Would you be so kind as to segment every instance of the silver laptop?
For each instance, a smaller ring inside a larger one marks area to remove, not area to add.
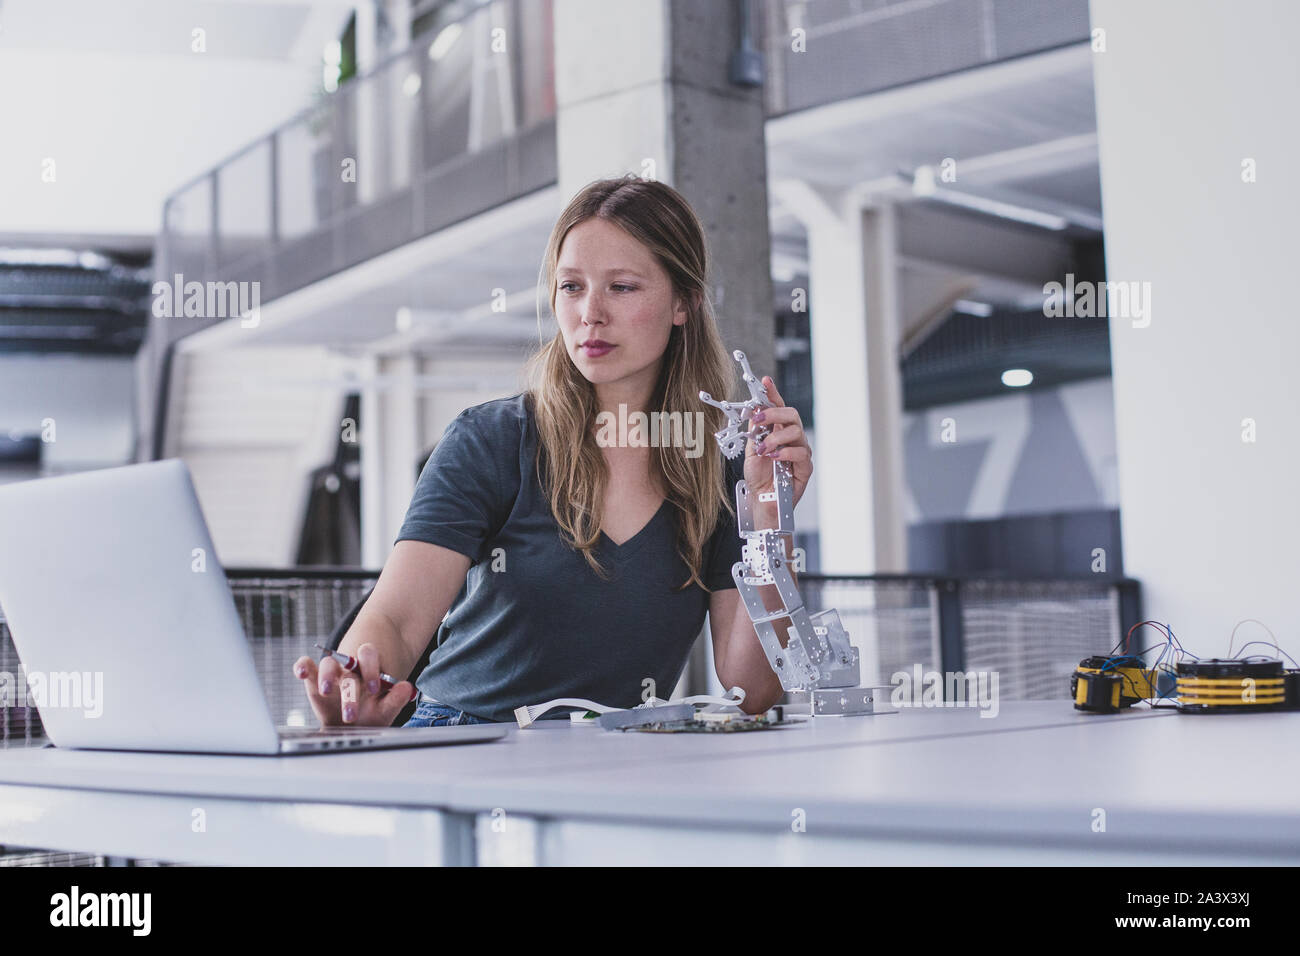
[[[505,725],[489,724],[422,728],[349,727],[321,729],[276,728],[223,570],[219,563],[186,466],[179,458],[0,486],[0,602],[28,680],[28,688],[11,686],[21,679],[10,677],[9,697],[22,693],[37,707],[49,738],[57,747],[149,751],[268,755],[455,744],[495,740],[507,735]]]

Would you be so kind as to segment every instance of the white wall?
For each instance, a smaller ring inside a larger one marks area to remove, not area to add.
[[[292,567],[305,515],[310,471],[331,461],[339,434],[347,361],[321,347],[294,347],[254,347],[179,353],[169,403],[171,425],[165,457],[178,457],[187,462],[219,559],[224,566]]]
[[[902,415],[907,486],[906,519],[909,524],[945,520],[979,520],[1025,515],[1119,507],[1112,380],[1102,377],[1034,391],[1011,391],[995,397],[944,405]]]
[[[518,355],[512,353],[501,355],[422,356],[416,360],[420,374],[426,376],[448,376],[478,378],[479,384],[475,387],[460,388],[445,386],[422,389],[417,393],[414,421],[418,432],[414,449],[417,457],[432,449],[442,437],[447,427],[465,409],[496,399],[511,396],[524,389],[523,364]],[[385,462],[389,494],[385,504],[386,536],[383,553],[388,553],[409,507],[416,484],[415,463],[386,453]],[[397,451],[396,446],[386,445],[388,451]]]
[[[1106,51],[1094,54],[1108,279],[1151,282],[1150,325],[1144,329],[1112,316],[1111,329],[1125,570],[1143,582],[1147,616],[1171,623],[1188,649],[1202,656],[1224,655],[1232,625],[1249,616],[1268,623],[1291,654],[1300,656],[1295,588],[1300,572],[1300,496],[1297,491],[1300,390],[1294,366],[1300,345],[1294,284],[1300,185],[1293,163],[1300,150],[1295,101],[1300,79],[1294,39],[1300,32],[1300,5],[1288,0],[1185,0],[1177,4],[1092,0],[1092,25],[1105,30]],[[1257,162],[1257,182],[1242,182],[1242,160]],[[1257,442],[1242,442],[1245,418],[1256,420]]]
[[[0,356],[0,433],[43,434],[43,420],[53,419],[53,441],[42,445],[42,471],[48,474],[125,464],[132,460],[135,426],[133,415],[134,361],[129,357],[87,357],[71,355],[13,355]],[[37,476],[7,471],[0,481]]]
[[[111,4],[73,0],[12,0],[4,5],[0,52],[0,122],[5,147],[0,150],[0,232],[154,234],[160,228],[163,197],[307,106],[312,89],[320,85],[320,57],[325,39],[338,34],[348,9],[343,0],[319,0],[314,8],[298,0],[271,5],[192,3],[140,0]],[[207,52],[192,53],[190,30],[201,25],[209,34]],[[54,159],[56,182],[42,182],[44,160]]]
[[[444,387],[421,392],[421,453],[430,450],[442,436],[449,424],[467,408],[516,394],[524,389],[524,362],[514,353],[496,356],[488,354],[477,357],[462,355],[444,357],[428,356],[422,359],[422,372],[426,375],[464,376],[478,378],[482,384],[474,388],[460,388]]]
[[[0,58],[0,88],[9,91],[0,101],[0,124],[5,131],[5,148],[0,151],[0,229],[8,231],[153,234],[159,229],[164,196],[307,105],[302,71],[280,64],[227,62],[194,70],[183,61],[161,67],[154,59],[127,60],[108,55],[13,51]],[[55,159],[55,183],[42,182],[43,163],[48,158]],[[17,96],[17,89],[41,91],[41,95]]]

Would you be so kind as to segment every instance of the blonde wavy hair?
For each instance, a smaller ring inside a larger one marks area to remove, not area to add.
[[[675,447],[651,447],[651,469],[662,483],[677,518],[677,552],[691,572],[678,591],[694,582],[707,591],[702,579],[703,550],[719,519],[718,505],[735,514],[725,481],[725,466],[711,434],[725,426],[724,413],[699,401],[701,389],[716,397],[730,397],[736,375],[719,333],[708,291],[707,254],[703,227],[687,200],[671,186],[630,176],[592,182],[575,195],[558,219],[549,238],[539,278],[539,349],[526,361],[526,400],[530,403],[539,434],[537,474],[563,536],[602,579],[609,576],[593,554],[601,532],[608,471],[594,432],[598,410],[595,389],[571,360],[560,330],[547,343],[541,324],[540,294],[545,288],[551,317],[555,319],[556,275],[560,247],[570,230],[587,219],[600,218],[618,226],[647,247],[671,278],[674,292],[688,304],[686,323],[672,327],[657,382],[646,411],[703,413],[705,453],[692,459]]]

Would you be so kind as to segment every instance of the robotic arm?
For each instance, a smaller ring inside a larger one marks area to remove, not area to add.
[[[879,711],[873,705],[873,688],[860,687],[859,655],[833,609],[809,615],[791,575],[781,535],[794,532],[791,471],[788,463],[773,460],[773,491],[758,495],[760,501],[776,502],[778,528],[755,530],[751,495],[743,478],[735,487],[738,528],[743,541],[742,560],[734,565],[731,572],[765,654],[785,691],[808,691],[812,715],[868,714]],[[714,435],[727,458],[732,459],[744,452],[747,439],[760,441],[772,431],[766,424],[753,424],[752,417],[759,409],[774,407],[760,381],[752,372],[744,352],[737,350],[732,355],[741,365],[750,396],[746,402],[717,401],[701,390],[699,399],[723,411],[729,423]],[[774,611],[766,610],[758,589],[764,585],[775,585],[783,606]],[[783,648],[773,622],[789,617],[787,646]]]

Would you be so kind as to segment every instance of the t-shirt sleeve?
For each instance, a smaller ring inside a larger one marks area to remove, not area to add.
[[[742,559],[741,552],[742,545],[735,516],[722,509],[712,540],[712,552],[704,579],[710,591],[736,587],[731,571],[734,564]],[[729,498],[734,509],[736,483],[743,478],[743,455],[733,460],[724,458],[727,477],[726,482]]]
[[[423,468],[396,540],[418,540],[448,548],[478,561],[489,538],[505,521],[513,504],[517,488],[507,478],[507,462],[518,453],[517,443],[509,441],[509,430],[490,427],[474,414],[477,409],[467,409],[448,426]]]

